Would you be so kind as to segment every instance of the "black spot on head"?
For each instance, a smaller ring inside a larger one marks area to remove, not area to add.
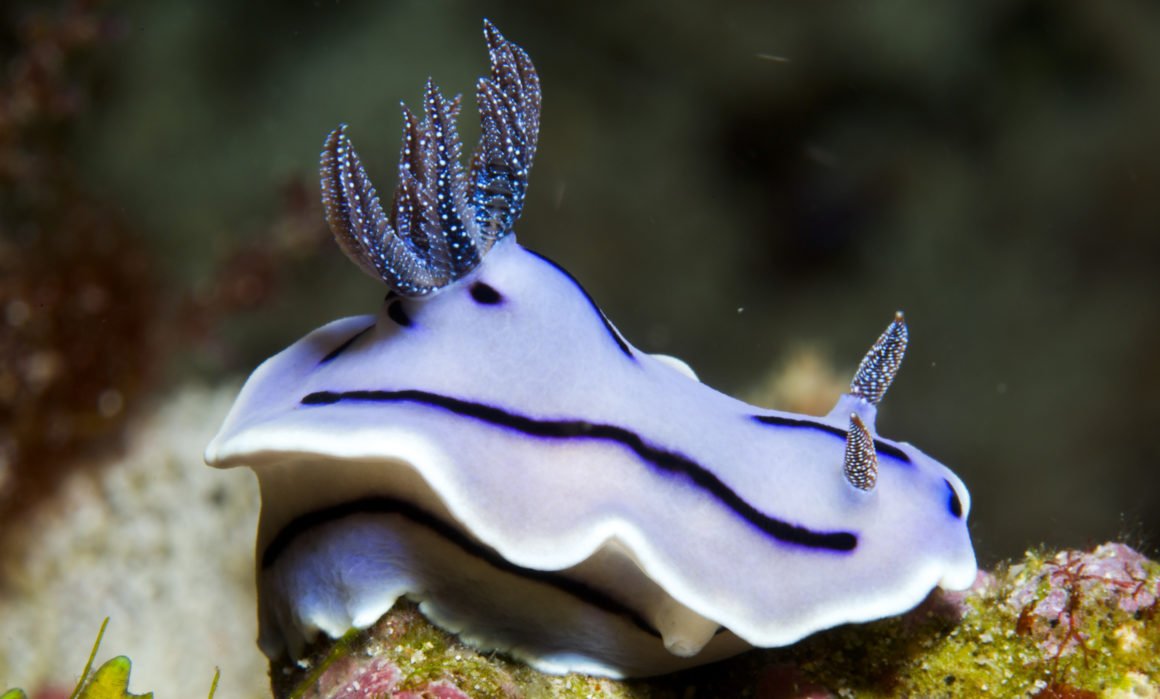
[[[948,504],[948,508],[952,515],[958,518],[962,518],[963,513],[962,504],[955,489],[949,481],[945,479],[944,480],[950,493]]]
[[[403,327],[411,327],[412,321],[403,306],[401,300],[395,299],[388,304],[387,311],[387,316],[397,324]]]
[[[501,303],[502,297],[498,291],[486,283],[480,282],[475,282],[470,288],[470,292],[473,299],[478,303],[486,305],[495,305]]]

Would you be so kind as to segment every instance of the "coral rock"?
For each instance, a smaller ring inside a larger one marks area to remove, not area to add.
[[[897,618],[825,631],[787,648],[751,652],[730,660],[681,673],[643,680],[621,681],[576,675],[544,676],[499,654],[481,654],[428,623],[413,604],[402,603],[371,628],[338,641],[322,641],[303,665],[274,663],[275,697],[300,692],[305,699],[348,697],[622,697],[666,699],[750,696],[762,699],[804,699],[914,696],[1147,697],[1160,695],[1160,628],[1152,622],[1160,595],[1160,566],[1124,544],[1109,543],[1088,551],[1071,550],[1049,555],[1031,551],[1021,562],[980,573],[973,587],[965,593],[935,592],[914,611]]]

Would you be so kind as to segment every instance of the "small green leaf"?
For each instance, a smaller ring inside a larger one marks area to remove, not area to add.
[[[131,664],[129,659],[124,656],[118,656],[104,663],[93,675],[80,694],[78,699],[152,699],[153,693],[137,695],[129,693],[128,687]]]
[[[0,694],[0,699],[27,699],[26,694],[20,689],[14,688],[6,691],[2,694]]]

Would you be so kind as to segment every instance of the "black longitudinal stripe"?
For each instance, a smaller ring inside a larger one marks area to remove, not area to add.
[[[961,519],[963,514],[962,504],[954,487],[946,478],[944,481],[950,494],[948,501],[948,508],[951,514],[956,518]]]
[[[356,333],[322,358],[319,362],[320,365],[325,364],[333,360],[343,353],[351,346],[362,336],[375,326],[373,324]]]
[[[764,424],[780,426],[815,429],[831,434],[846,440],[847,436],[846,430],[823,423],[807,419],[770,415],[754,415],[753,419],[758,422]],[[874,443],[876,451],[880,454],[885,454],[907,463],[911,463],[910,457],[900,449],[875,438]]]
[[[720,501],[758,529],[783,542],[813,548],[844,552],[852,551],[857,546],[857,536],[849,531],[820,532],[767,515],[749,503],[711,472],[683,455],[650,445],[635,433],[621,427],[578,420],[541,420],[510,412],[496,407],[418,390],[361,390],[341,392],[314,392],[301,399],[302,405],[324,405],[347,401],[388,402],[412,402],[439,408],[463,416],[512,429],[536,437],[563,439],[571,438],[609,441],[624,445],[643,460],[666,472],[684,476]]]
[[[551,266],[571,281],[584,296],[595,312],[610,335],[624,354],[631,359],[634,358],[631,350],[624,339],[612,325],[594,300],[576,278],[556,262],[537,252],[524,248],[528,252]]]
[[[316,527],[356,514],[395,514],[429,530],[466,553],[501,571],[552,587],[606,612],[624,617],[645,632],[659,638],[660,634],[640,613],[605,593],[578,580],[554,573],[523,568],[507,560],[495,551],[471,538],[449,523],[409,502],[389,497],[369,497],[314,511],[298,517],[282,528],[262,553],[261,566],[263,570],[270,568],[297,537]]]

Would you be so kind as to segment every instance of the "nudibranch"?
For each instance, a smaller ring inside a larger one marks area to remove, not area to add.
[[[935,588],[964,589],[976,578],[976,564],[966,522],[971,500],[959,477],[920,450],[875,433],[876,408],[900,367],[908,331],[900,313],[865,356],[848,393],[822,418],[756,408],[708,388],[679,360],[641,352],[622,336],[573,277],[553,262],[518,245],[512,229],[521,212],[539,129],[540,81],[526,53],[485,22],[491,70],[476,86],[482,137],[467,171],[459,164],[458,105],[428,81],[421,119],[406,109],[399,183],[387,213],[341,125],[325,142],[320,168],[326,217],[340,247],[360,268],[390,287],[378,314],[332,321],[263,363],[250,377],[205,456],[213,467],[250,466],[259,479],[263,503],[257,539],[260,645],[270,657],[299,656],[320,631],[332,637],[373,624],[402,597],[412,598],[432,621],[479,648],[500,650],[545,671],[630,676],[658,674],[719,659],[752,647],[782,647],[821,629],[894,615],[911,609]]]

